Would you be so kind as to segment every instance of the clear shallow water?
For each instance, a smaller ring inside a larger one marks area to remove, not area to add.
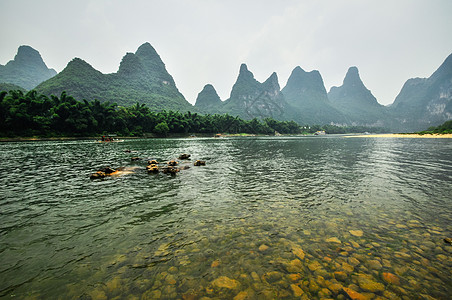
[[[442,240],[452,236],[452,141],[439,139],[343,138],[327,137],[126,140],[121,143],[97,143],[90,141],[54,142],[0,143],[0,298],[38,299],[201,299],[224,299],[325,298],[346,299],[346,293],[352,290],[370,299],[447,299],[452,293],[452,246]],[[183,170],[176,176],[147,174],[145,168],[148,158],[163,162],[177,157],[181,153],[190,153],[193,159],[206,160],[207,165]],[[100,180],[90,180],[89,175],[103,166],[139,166],[133,174]],[[142,157],[141,161],[130,161],[133,156]]]

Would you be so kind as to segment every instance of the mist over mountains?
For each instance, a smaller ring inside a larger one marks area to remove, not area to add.
[[[240,66],[237,79],[231,90],[230,97],[222,101],[211,84],[206,84],[198,96],[194,106],[189,103],[179,91],[173,78],[167,71],[164,63],[154,48],[148,43],[144,43],[133,53],[126,53],[123,58],[116,73],[104,74],[95,69],[87,62],[79,58],[75,58],[67,64],[66,68],[58,74],[52,69],[47,68],[38,51],[28,46],[20,46],[16,57],[4,66],[0,65],[0,90],[20,89],[29,90],[34,89],[45,95],[59,95],[64,91],[78,99],[94,100],[114,102],[119,105],[128,106],[137,103],[145,104],[153,110],[167,110],[190,111],[201,113],[221,114],[226,113],[246,119],[270,117],[279,120],[293,120],[302,125],[325,124],[387,127],[394,131],[414,131],[441,124],[452,118],[452,55],[428,78],[416,78],[407,80],[393,104],[388,106],[381,105],[362,81],[357,67],[349,67],[341,86],[332,88],[327,93],[321,74],[316,70],[307,72],[299,66],[294,68],[285,86],[281,89],[276,72],[272,74],[262,83],[256,80],[245,63]]]

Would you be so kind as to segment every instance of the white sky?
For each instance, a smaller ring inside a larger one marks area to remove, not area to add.
[[[407,79],[415,77],[429,77],[452,52],[452,0],[306,0],[164,0],[79,0],[75,1],[55,0],[0,0],[0,64],[4,65],[15,56],[19,45],[29,45],[39,51],[48,67],[61,71],[73,57],[79,57],[91,64],[94,68],[104,73],[116,72],[122,58],[126,52],[134,52],[143,42],[150,42],[161,57],[179,89],[189,102],[193,103],[205,84],[212,83],[222,100],[226,100],[238,75],[240,64],[245,63],[259,81],[264,82],[274,71],[278,74],[280,86],[284,87],[291,72],[298,65],[307,71],[319,70],[327,88],[341,85],[347,69],[351,66],[357,66],[364,84],[370,89],[379,102],[386,105],[392,103]]]

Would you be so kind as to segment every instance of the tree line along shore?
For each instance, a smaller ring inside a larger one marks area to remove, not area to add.
[[[245,120],[228,114],[199,114],[194,112],[162,111],[156,112],[149,109],[146,105],[138,103],[129,107],[119,106],[115,103],[83,100],[79,101],[64,92],[58,97],[53,95],[49,97],[33,90],[26,93],[19,90],[0,91],[0,138],[31,138],[98,137],[104,135],[116,135],[124,137],[135,137],[152,136],[156,137],[179,136],[188,136],[192,134],[209,135],[220,133],[235,134],[260,134],[264,135],[285,134],[312,134],[318,131],[324,131],[329,134],[362,133],[366,132],[379,133],[388,133],[388,129],[376,127],[358,126],[315,125],[301,125],[293,121],[281,121],[270,118]],[[437,133],[448,130],[451,132],[452,121],[428,130]]]

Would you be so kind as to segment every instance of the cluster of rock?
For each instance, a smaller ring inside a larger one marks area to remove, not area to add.
[[[147,172],[156,174],[160,172],[164,174],[169,174],[174,175],[183,170],[189,169],[191,167],[186,163],[183,165],[178,166],[179,162],[174,159],[169,161],[165,163],[160,163],[154,159],[148,161],[148,165],[146,167]],[[108,176],[117,176],[134,171],[137,168],[133,167],[122,167],[115,169],[110,167],[106,167],[101,169],[90,175],[90,179],[100,179],[104,178]],[[180,160],[189,160],[192,155],[184,153],[177,158]],[[205,166],[206,162],[202,160],[197,160],[192,164],[195,166]],[[130,161],[137,161],[142,159],[138,157],[132,157]]]
[[[155,160],[150,160],[149,162],[148,160],[148,165],[145,169],[150,173],[157,173],[161,172],[165,174],[170,174],[174,175],[181,171],[181,170],[185,170],[190,168],[190,166],[186,165],[185,165],[178,167],[179,163],[178,161],[174,160],[168,161],[165,165],[161,166],[159,166],[159,162]],[[186,160],[190,159],[190,154],[183,153],[177,158],[180,160]],[[200,166],[205,165],[205,161],[197,160],[194,162],[194,166]]]

